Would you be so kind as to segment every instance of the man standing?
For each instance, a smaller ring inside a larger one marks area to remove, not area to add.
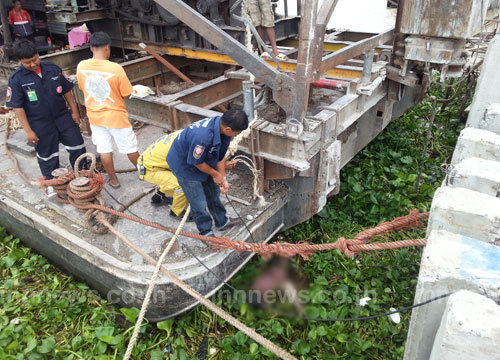
[[[22,9],[22,5],[20,0],[14,0],[13,3],[14,7],[9,13],[8,19],[13,31],[14,36],[17,38],[27,38],[32,40],[33,35],[33,31],[31,25],[31,18],[28,12]]]
[[[86,152],[84,142],[79,129],[80,118],[73,95],[70,90],[75,86],[65,78],[61,70],[57,65],[47,62],[41,62],[34,44],[25,38],[14,43],[14,52],[19,59],[21,66],[10,76],[6,99],[6,105],[13,108],[26,133],[28,143],[35,145],[40,170],[47,180],[52,179],[51,172],[59,167],[59,142],[64,144],[70,155],[70,160],[72,167],[80,155]],[[49,186],[46,190],[46,196],[51,197],[56,195],[53,188]],[[68,111],[66,100],[69,105],[72,113]]]
[[[264,40],[264,33],[263,28],[265,28],[271,45],[274,56],[279,60],[287,60],[288,58],[285,54],[279,53],[277,48],[274,27],[274,14],[272,8],[271,0],[247,0],[247,10],[251,20],[258,31],[260,37]],[[269,53],[265,52],[260,56],[265,58],[269,57]]]
[[[218,230],[223,231],[237,224],[239,220],[226,217],[226,211],[220,200],[220,192],[227,193],[229,185],[226,180],[226,168],[225,155],[232,137],[237,135],[248,127],[248,118],[242,110],[236,109],[230,109],[220,117],[201,120],[182,130],[173,141],[171,149],[167,156],[167,162],[189,202],[196,225],[200,234],[207,236],[213,236],[212,225],[212,218]],[[212,217],[207,213],[207,207]]]
[[[120,153],[127,155],[131,163],[135,166],[139,155],[137,149],[137,140],[128,118],[128,113],[123,100],[132,94],[133,88],[123,68],[118,64],[109,61],[111,40],[105,32],[96,32],[91,35],[90,46],[93,55],[92,59],[81,61],[77,68],[77,76],[79,88],[83,91],[85,98],[85,104],[92,133],[92,141],[96,146],[105,170],[109,177],[109,184],[114,188],[119,188],[120,184],[114,170],[113,155],[113,139],[116,144]]]

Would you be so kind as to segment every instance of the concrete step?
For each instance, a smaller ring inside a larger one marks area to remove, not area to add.
[[[491,196],[475,191],[463,188],[445,187],[441,187],[435,193],[431,208],[427,231],[428,234],[435,230],[443,230],[470,237],[483,241],[491,243],[497,242],[500,237],[500,198]]]
[[[451,172],[448,181],[448,185],[455,187],[465,188],[495,197],[500,197],[500,161],[485,160],[480,158],[466,158],[458,164]]]
[[[474,157],[482,158],[482,159],[494,161],[500,159],[500,135],[490,131],[473,128],[465,128],[460,134],[453,156],[451,164],[456,165],[461,161],[467,158]]]
[[[499,360],[500,330],[500,307],[492,300],[478,294],[463,290],[451,295],[448,299],[443,317],[433,345],[430,360],[474,360],[478,359],[485,360]]]
[[[495,301],[500,301],[500,247],[488,244],[477,239],[441,230],[431,232],[428,237],[428,243],[423,254],[414,303],[419,303],[438,296],[458,291],[463,289],[486,296]],[[428,360],[447,302],[447,298],[413,309],[404,359],[409,360]],[[462,359],[460,356],[454,359]]]

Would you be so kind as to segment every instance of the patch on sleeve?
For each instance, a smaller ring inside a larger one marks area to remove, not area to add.
[[[62,86],[58,86],[56,90],[58,94],[61,94],[62,92]]]
[[[195,159],[199,159],[202,155],[205,149],[204,146],[198,145],[194,148],[193,152],[193,156]]]
[[[9,87],[7,88],[6,97],[6,102],[9,102],[11,100],[12,92],[11,87]]]

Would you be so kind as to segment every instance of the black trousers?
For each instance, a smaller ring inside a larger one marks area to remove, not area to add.
[[[86,150],[79,126],[73,120],[69,112],[68,113],[53,120],[51,119],[31,125],[33,130],[37,135],[39,139],[37,146],[36,144],[37,158],[42,175],[48,180],[53,178],[51,172],[60,167],[59,160],[59,143],[63,144],[69,153],[70,163],[73,168],[76,160],[80,155],[86,152]],[[80,168],[85,168],[85,163],[83,160],[80,165]]]

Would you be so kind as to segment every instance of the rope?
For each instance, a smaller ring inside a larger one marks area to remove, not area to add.
[[[39,183],[30,179],[24,172],[20,169],[19,164],[17,159],[10,150],[8,144],[8,140],[10,133],[11,123],[15,117],[16,120],[18,118],[16,117],[14,112],[14,116],[6,116],[5,119],[6,123],[6,127],[4,143],[6,150],[6,152],[9,157],[14,163],[15,169],[16,171],[19,175],[26,183],[31,185],[34,186],[39,186]]]
[[[203,241],[209,244],[212,248],[217,250],[226,249],[242,252],[254,252],[266,258],[274,254],[286,257],[290,257],[299,255],[306,259],[316,252],[330,250],[338,249],[344,253],[347,257],[352,257],[361,251],[393,249],[410,246],[422,246],[426,244],[426,239],[417,239],[398,241],[387,243],[378,243],[366,244],[372,237],[389,233],[396,230],[408,229],[417,226],[422,226],[420,220],[426,219],[429,214],[416,211],[411,211],[409,215],[397,218],[391,221],[380,224],[374,228],[361,232],[352,239],[339,238],[335,243],[321,244],[300,243],[296,244],[283,242],[279,242],[270,244],[254,243],[249,243],[238,240],[233,240],[223,237],[210,237],[183,231],[179,232],[182,235]],[[80,205],[73,203],[72,204],[83,210],[98,210],[148,226],[161,230],[174,233],[176,230],[172,228],[111,209],[101,205],[94,204]],[[91,213],[91,217],[96,217],[95,213]]]
[[[0,107],[0,125],[6,124],[10,122],[10,129],[15,130],[23,128],[15,112],[11,109]]]
[[[113,233],[116,235],[151,264],[156,266],[156,265],[160,264],[160,271],[170,279],[175,284],[202,304],[219,316],[276,355],[280,358],[286,360],[297,360],[296,358],[286,351],[273,343],[259,334],[253,329],[240,322],[240,321],[220,308],[173,274],[169,271],[159,262],[157,263],[152,257],[148,255],[141,249],[136,246],[108,222],[105,217],[100,217],[99,221]],[[182,234],[180,230],[178,234]]]
[[[70,184],[66,186],[67,200],[58,195],[58,200],[64,203],[69,203],[81,210],[88,210],[85,215],[85,220],[88,228],[94,233],[103,234],[109,230],[101,225],[96,229],[91,222],[95,219],[102,224],[100,211],[117,217],[121,217],[160,230],[179,234],[206,242],[214,249],[228,249],[243,252],[253,252],[265,257],[275,254],[285,257],[300,255],[307,260],[314,252],[338,249],[349,257],[353,257],[361,251],[391,249],[409,246],[421,246],[426,244],[425,238],[384,243],[369,244],[365,243],[375,236],[385,234],[397,230],[405,229],[423,225],[420,221],[428,217],[428,213],[420,213],[416,211],[410,211],[409,215],[397,218],[389,222],[382,223],[373,228],[361,232],[352,239],[339,238],[336,242],[328,244],[316,244],[302,243],[296,244],[280,242],[270,244],[252,243],[220,237],[210,237],[164,226],[159,224],[106,207],[100,195],[105,183],[104,177],[100,174],[94,174],[95,157],[92,158],[91,170],[78,171],[79,161],[88,155],[83,153],[77,160],[74,173],[70,172],[64,173],[56,179],[48,180],[41,180],[42,185],[49,186]],[[88,177],[76,177],[77,173]],[[107,220],[111,222],[115,219],[111,217]]]
[[[432,298],[426,301],[405,307],[392,311],[380,314],[362,317],[354,318],[316,318],[304,316],[297,316],[296,314],[283,312],[275,308],[271,308],[272,311],[279,315],[286,316],[292,318],[310,321],[333,322],[347,322],[362,321],[374,319],[389,316],[396,313],[399,313],[413,309],[447,297],[451,295],[450,293],[436,297]],[[201,260],[186,246],[183,244],[181,247],[185,253],[188,253],[195,258],[198,262],[202,266],[222,283],[234,291],[240,291],[230,284],[212,270]],[[274,315],[273,318],[277,318]]]
[[[174,235],[173,236],[157,262],[144,300],[137,320],[135,326],[132,336],[130,340],[123,360],[129,360],[133,349],[137,340],[140,328],[147,310],[150,303],[152,293],[157,280],[159,275],[160,269],[161,268],[166,256],[170,251],[176,240],[180,232],[184,226],[189,216],[191,208],[190,208],[189,204],[184,215]]]
[[[260,207],[267,205],[264,196],[259,193],[259,182],[258,180],[262,171],[257,169],[253,160],[244,155],[238,155],[230,160],[244,164],[248,168],[252,174],[253,178],[253,197],[258,199],[257,205]]]

